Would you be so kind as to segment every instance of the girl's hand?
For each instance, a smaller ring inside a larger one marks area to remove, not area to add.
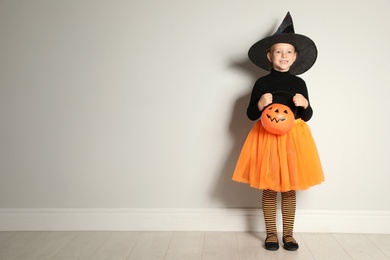
[[[295,106],[299,107],[303,107],[305,109],[308,107],[309,103],[307,99],[301,94],[297,94],[293,97],[293,101],[295,105]]]
[[[273,102],[273,97],[271,93],[267,93],[263,94],[257,104],[258,107],[261,112],[266,106],[267,106]]]

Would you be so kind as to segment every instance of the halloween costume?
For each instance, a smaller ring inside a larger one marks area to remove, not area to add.
[[[313,111],[310,105],[305,109],[301,107],[295,108],[291,98],[282,98],[274,96],[273,102],[283,103],[295,111],[295,122],[293,127],[288,133],[281,135],[276,135],[265,130],[260,121],[257,121],[248,135],[238,159],[232,180],[249,184],[252,188],[265,189],[276,191],[304,190],[314,185],[319,184],[324,181],[324,177],[316,146],[310,130],[306,122],[312,117]],[[288,72],[280,72],[272,69],[269,74],[257,80],[253,88],[247,112],[247,116],[252,120],[258,120],[265,109],[259,111],[257,104],[263,94],[278,91],[288,92],[292,95],[301,94],[309,101],[308,92],[305,82],[300,78],[294,75],[307,71],[315,62],[317,55],[317,50],[313,41],[302,35],[295,34],[290,14],[288,14],[275,34],[256,43],[250,49],[248,55],[253,62],[264,69],[270,70],[267,52],[274,43],[289,43],[294,45],[298,53],[298,57]]]
[[[232,177],[234,181],[246,183],[252,187],[263,190],[262,203],[267,235],[264,246],[268,250],[277,250],[279,246],[277,235],[276,216],[277,192],[281,192],[281,197],[283,224],[283,242],[285,250],[296,251],[299,247],[293,236],[293,230],[296,207],[296,190],[305,190],[324,181],[324,177],[316,146],[310,130],[306,122],[311,119],[313,112],[305,82],[300,78],[295,76],[308,70],[315,63],[317,56],[317,50],[313,41],[306,36],[295,34],[291,17],[288,12],[285,18],[274,35],[264,38],[253,45],[250,49],[248,54],[251,61],[258,66],[266,70],[270,70],[270,74],[257,80],[253,88],[247,111],[248,118],[252,120],[258,120],[250,131],[244,144]],[[272,46],[277,43],[287,43],[293,45],[298,55],[288,72],[279,72],[271,68],[267,55]],[[271,113],[280,113],[279,108],[274,111],[270,108],[275,105],[271,104],[260,111],[257,104],[264,93],[271,93],[273,97],[273,103],[283,104],[291,108],[284,111],[285,115],[294,111],[294,123],[291,130],[276,132],[270,131],[263,126],[261,120],[268,120],[272,123],[285,122],[285,118],[279,114],[275,116]],[[295,107],[292,98],[295,94],[302,94],[309,102],[307,108]],[[278,92],[289,93],[288,95],[277,95]],[[264,113],[268,115],[262,117]]]
[[[268,189],[276,191],[304,190],[312,186],[323,182],[324,178],[320,161],[315,143],[308,126],[305,122],[311,119],[313,112],[311,105],[306,108],[294,108],[292,102],[283,101],[279,98],[280,102],[286,103],[292,110],[296,110],[294,127],[286,134],[282,135],[277,135],[267,132],[258,120],[248,135],[244,144],[233,175],[233,180],[239,182],[248,183],[251,187],[261,189]],[[305,82],[300,78],[288,72],[279,72],[272,69],[270,74],[261,78],[255,83],[247,111],[247,115],[251,120],[255,120],[259,119],[263,111],[258,111],[257,102],[264,93],[271,93],[278,90],[282,90],[293,94],[300,93],[309,101],[308,93]]]

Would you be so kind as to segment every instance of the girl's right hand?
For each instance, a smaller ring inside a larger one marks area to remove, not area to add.
[[[257,104],[258,107],[261,112],[266,106],[267,106],[273,102],[273,97],[271,93],[267,93],[263,94]]]

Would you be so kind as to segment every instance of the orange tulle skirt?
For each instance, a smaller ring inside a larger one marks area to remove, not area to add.
[[[248,135],[238,159],[232,179],[235,181],[249,184],[251,187],[259,189],[267,189],[276,191],[305,190],[324,181],[324,176],[316,145],[311,133],[309,126],[301,119],[296,119],[294,126],[287,134],[281,135],[270,134],[262,125],[260,119],[254,126]]]

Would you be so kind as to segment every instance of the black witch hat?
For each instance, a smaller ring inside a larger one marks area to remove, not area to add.
[[[296,75],[301,74],[305,72],[311,68],[314,64],[317,58],[317,49],[315,43],[311,39],[306,36],[298,34],[295,34],[293,22],[289,11],[281,24],[275,33],[271,36],[265,38],[255,43],[249,50],[248,55],[251,61],[256,65],[268,71],[271,69],[267,54],[273,44],[280,43],[287,43],[292,44],[295,48],[298,54],[296,60],[289,70],[291,74]]]

